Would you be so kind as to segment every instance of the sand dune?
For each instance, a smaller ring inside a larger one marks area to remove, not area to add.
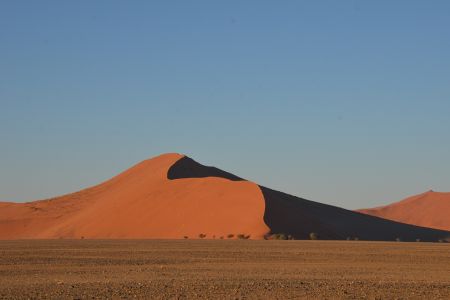
[[[0,203],[0,238],[178,238],[196,238],[201,233],[211,238],[214,234],[217,238],[233,233],[250,235],[255,238],[261,238],[270,229],[263,223],[264,205],[263,196],[257,185],[246,181],[231,181],[220,177],[184,178],[173,180],[167,178],[169,168],[184,156],[177,154],[165,154],[138,164],[123,173],[100,185],[72,194],[52,199],[21,204],[7,203]],[[172,171],[172,176],[182,175]]]
[[[0,239],[37,238],[164,238],[198,238],[200,234],[205,234],[207,238],[217,238],[240,234],[249,235],[253,239],[262,239],[266,234],[283,233],[299,239],[307,239],[312,231],[322,239],[336,239],[357,238],[367,240],[414,240],[418,238],[424,241],[436,241],[450,236],[450,232],[403,224],[303,199],[268,189],[216,168],[204,166],[183,155],[177,154],[165,154],[142,162],[111,179],[103,183],[76,193],[50,199],[26,203],[0,203]]]
[[[359,212],[392,220],[409,224],[445,230],[450,230],[450,193],[429,191],[424,193],[407,198],[401,201],[384,206],[368,209],[361,209]]]

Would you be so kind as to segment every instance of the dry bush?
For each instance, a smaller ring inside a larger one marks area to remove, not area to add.
[[[312,240],[317,240],[319,239],[319,235],[317,233],[313,232],[312,231],[309,235],[309,238]]]
[[[273,234],[266,234],[264,237],[264,239],[269,240],[287,240],[288,238],[288,236],[286,234],[282,233],[277,233]]]
[[[206,237],[206,234],[200,233],[199,235],[199,239],[200,238],[202,239]]]
[[[249,239],[250,237],[250,235],[240,234],[238,234],[237,237],[239,239]]]

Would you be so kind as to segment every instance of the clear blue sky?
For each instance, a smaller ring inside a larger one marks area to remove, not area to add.
[[[26,201],[67,193],[101,182],[141,160],[166,152],[182,152],[202,163],[216,166],[267,186],[317,201],[352,208],[379,205],[430,189],[450,192],[450,1],[14,1],[0,2],[0,200]]]

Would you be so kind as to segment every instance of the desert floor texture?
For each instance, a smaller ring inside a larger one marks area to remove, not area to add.
[[[440,243],[375,242],[353,241],[290,241],[236,240],[40,240],[0,241],[0,298],[69,298],[73,299],[102,298],[135,298],[172,299],[198,298],[209,299],[290,299],[294,298],[397,299],[450,299],[450,244]]]

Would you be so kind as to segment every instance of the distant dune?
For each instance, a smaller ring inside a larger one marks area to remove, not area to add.
[[[450,193],[448,193],[430,191],[407,198],[401,201],[384,206],[368,209],[357,210],[363,213],[404,223],[450,231]]]
[[[434,241],[450,237],[450,232],[403,224],[299,198],[263,187],[217,168],[204,166],[183,155],[177,154],[165,154],[140,163],[102,184],[71,194],[50,199],[26,203],[0,203],[0,239],[39,238],[57,239],[62,238],[159,238],[163,239],[198,238],[202,234],[209,238],[225,238],[229,235],[244,235],[254,239],[261,239],[267,234],[283,233],[298,239],[307,239],[312,232],[321,239],[337,239],[356,238],[364,240],[411,240]]]

